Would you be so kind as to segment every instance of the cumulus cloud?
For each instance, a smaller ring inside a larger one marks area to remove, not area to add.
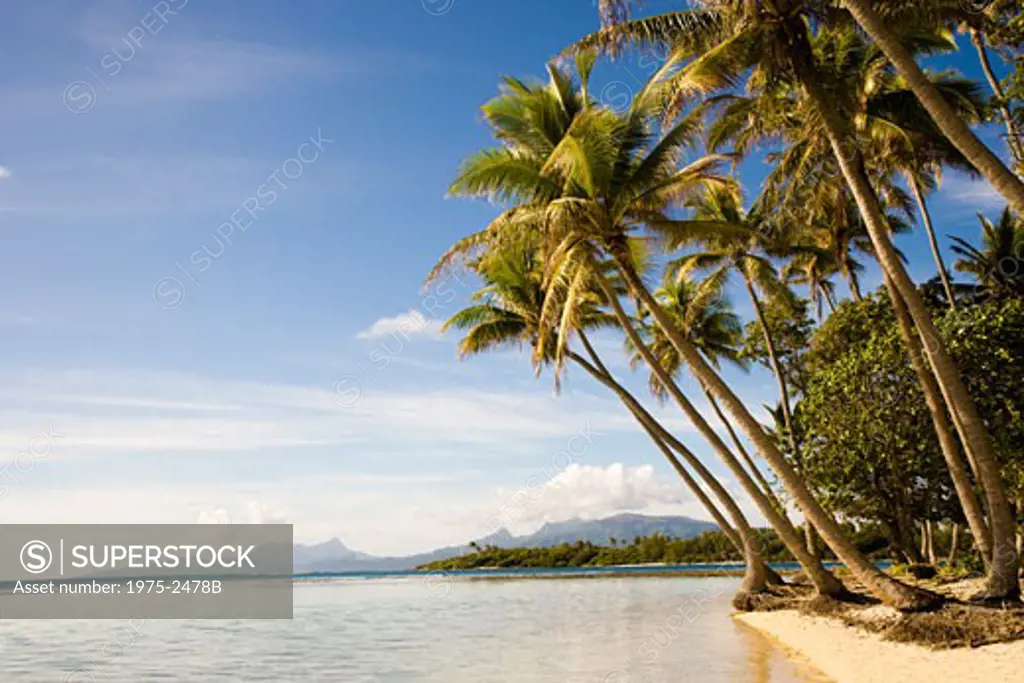
[[[287,522],[283,514],[270,508],[267,503],[257,500],[250,500],[244,507],[244,513],[239,511],[234,514],[224,507],[215,507],[203,509],[198,516],[197,524],[282,524]]]
[[[0,165],[0,180],[10,178],[12,174],[9,168],[4,166]]]
[[[414,336],[421,336],[437,339],[441,338],[442,321],[427,318],[419,311],[413,309],[405,313],[392,317],[383,317],[374,322],[371,326],[357,334],[357,339],[372,340],[390,337],[409,339]]]
[[[544,521],[562,521],[573,518],[603,518],[620,512],[645,510],[652,507],[679,504],[685,500],[684,489],[675,482],[667,482],[659,478],[651,464],[631,467],[618,463],[605,467],[575,464],[570,465],[549,481],[524,495],[510,496],[518,510],[516,521],[528,526]]]

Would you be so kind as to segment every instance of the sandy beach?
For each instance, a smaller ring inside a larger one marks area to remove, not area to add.
[[[960,683],[995,683],[1021,680],[1021,667],[1024,662],[1024,641],[950,650],[931,650],[919,646],[885,641],[878,635],[845,625],[827,618],[803,615],[794,610],[738,614],[735,618],[769,636],[783,647],[806,661],[837,683],[889,683],[896,681],[951,680]]]

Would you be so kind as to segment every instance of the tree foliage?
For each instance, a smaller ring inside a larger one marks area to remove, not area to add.
[[[809,380],[807,390],[797,406],[798,425],[807,448],[805,474],[829,507],[848,519],[876,521],[888,526],[897,542],[912,542],[913,520],[961,521],[961,514],[924,399],[897,330],[895,317],[887,298],[878,293],[858,303],[847,302],[816,332],[805,360]],[[938,327],[959,365],[997,447],[1010,491],[1022,493],[1020,444],[1024,438],[1021,410],[1024,396],[1024,299],[996,300],[942,314]]]

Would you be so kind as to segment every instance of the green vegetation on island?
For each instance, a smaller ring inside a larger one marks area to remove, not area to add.
[[[587,542],[565,543],[550,547],[512,548],[472,544],[473,551],[457,557],[439,560],[417,568],[424,571],[505,568],[537,568],[592,567],[655,564],[686,565],[742,562],[743,556],[724,533],[717,531],[704,533],[691,539],[673,539],[659,534],[631,539],[609,539],[607,546]],[[889,542],[884,531],[877,527],[868,527],[854,531],[855,541],[861,551],[872,557],[886,560]],[[793,558],[772,530],[756,530],[757,541],[760,545],[764,559],[770,562],[792,562]]]

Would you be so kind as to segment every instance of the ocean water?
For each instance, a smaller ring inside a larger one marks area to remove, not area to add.
[[[789,660],[763,636],[729,618],[729,600],[739,581],[732,578],[581,578],[485,580],[437,574],[422,577],[334,580],[296,583],[293,621],[0,621],[0,680],[21,683],[78,683],[172,681],[336,681],[340,683],[383,682],[633,683],[722,682],[790,683],[824,681],[801,664]]]

